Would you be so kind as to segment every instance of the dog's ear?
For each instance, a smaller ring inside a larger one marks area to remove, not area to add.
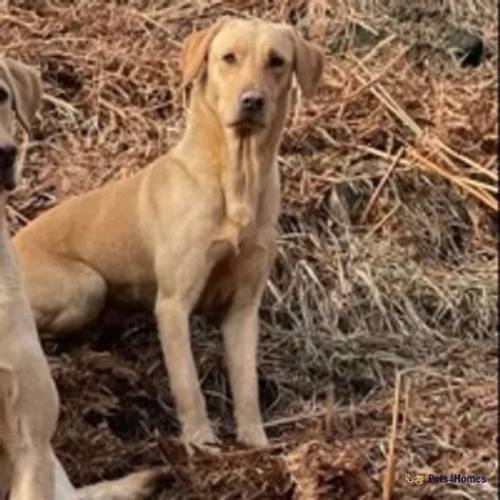
[[[306,41],[293,27],[291,29],[295,47],[294,69],[297,77],[298,82],[303,94],[306,98],[313,95],[319,83],[323,71],[324,59],[323,52],[316,44]]]
[[[27,65],[8,59],[3,59],[1,66],[4,71],[7,82],[12,92],[14,109],[19,120],[26,131],[30,129],[36,114],[41,104],[42,92],[42,86],[40,77],[37,71]]]
[[[183,87],[191,82],[199,73],[207,58],[210,43],[215,35],[220,29],[227,19],[222,19],[205,30],[196,31],[187,36],[183,43],[181,60],[183,77]]]

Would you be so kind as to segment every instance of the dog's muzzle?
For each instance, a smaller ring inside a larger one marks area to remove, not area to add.
[[[0,140],[0,188],[11,190],[15,188],[15,164],[17,152],[17,149],[14,144],[7,140]]]
[[[265,96],[261,91],[255,90],[249,90],[242,93],[239,99],[238,108],[238,119],[234,125],[241,128],[247,128],[251,129],[256,128],[261,128],[264,126]]]

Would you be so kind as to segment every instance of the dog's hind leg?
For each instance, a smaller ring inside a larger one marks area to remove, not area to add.
[[[40,264],[35,263],[22,267],[23,272],[30,273],[24,276],[30,302],[38,329],[42,332],[56,336],[60,336],[78,331],[95,321],[105,304],[107,288],[106,283],[100,274],[84,263],[65,259],[52,259],[45,256],[37,260]]]
[[[66,472],[57,458],[54,457],[55,463],[55,495],[54,500],[142,500],[146,498],[150,498],[150,495],[156,491],[166,477],[166,471],[162,468],[155,468],[130,474],[122,478],[114,480],[100,482],[96,484],[76,489],[71,483]]]
[[[133,473],[121,479],[106,481],[93,485],[84,487],[76,490],[76,496],[75,500],[142,500],[150,497],[161,483],[164,477],[166,472],[159,468],[140,472]]]

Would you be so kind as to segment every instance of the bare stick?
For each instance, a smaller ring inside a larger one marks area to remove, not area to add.
[[[360,218],[360,222],[362,225],[365,221],[370,211],[392,172],[398,163],[404,151],[404,148],[401,148],[394,157],[389,167],[377,186]]]
[[[395,454],[395,450],[397,438],[397,430],[399,410],[400,400],[401,378],[401,372],[396,373],[396,379],[394,396],[391,430],[389,440],[389,446],[387,462],[383,483],[382,500],[391,500],[394,486],[395,466],[396,459]]]

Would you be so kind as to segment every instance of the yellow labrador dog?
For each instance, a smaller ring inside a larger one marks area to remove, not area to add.
[[[20,175],[21,162],[16,160],[18,152],[12,137],[13,127],[16,116],[25,128],[31,124],[41,100],[41,85],[37,73],[27,66],[8,59],[0,59],[0,499],[22,500],[130,500],[142,498],[152,484],[156,472],[150,471],[135,474],[118,481],[104,483],[78,490],[74,489],[54,454],[51,443],[58,417],[59,406],[58,397],[48,364],[41,347],[34,320],[10,243],[6,217],[6,194],[15,187]]]
[[[44,214],[20,232],[14,240],[38,327],[43,331],[61,334],[80,329],[97,318],[106,300],[154,306],[165,361],[185,443],[199,446],[216,441],[207,413],[190,344],[188,317],[193,310],[217,311],[221,319],[227,364],[233,397],[238,440],[248,445],[264,447],[267,443],[259,409],[256,364],[258,332],[258,308],[275,252],[276,227],[280,204],[280,188],[276,157],[284,124],[292,80],[295,75],[304,95],[312,95],[322,74],[323,56],[319,48],[305,40],[289,26],[256,20],[224,19],[208,29],[191,34],[185,41],[182,60],[184,84],[193,83],[185,133],[180,143],[138,174],[69,200]]]

